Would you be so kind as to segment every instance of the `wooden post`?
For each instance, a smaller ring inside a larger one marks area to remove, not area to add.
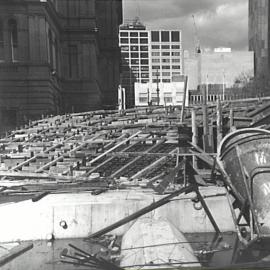
[[[213,122],[214,122],[212,118],[211,120],[211,124],[209,128],[209,137],[208,135],[209,139],[209,150],[210,152],[214,152],[214,135],[213,126],[214,126]]]
[[[230,108],[229,121],[230,119],[230,132],[232,132],[234,128],[234,115],[233,108]]]
[[[197,146],[198,142],[198,133],[196,121],[196,113],[195,109],[193,109],[191,110],[192,124],[192,144]],[[193,156],[193,164],[194,168],[197,168],[197,160],[196,156]]]
[[[222,110],[220,101],[218,98],[217,105],[217,122],[216,120],[217,124],[217,146],[219,145],[221,141],[223,136],[222,133]]]
[[[180,120],[182,124],[184,120],[185,105],[186,101],[187,90],[188,80],[188,76],[185,76],[185,80],[184,89],[183,101],[181,113],[181,117]]]
[[[206,89],[203,89],[203,103],[202,107],[203,115],[203,141],[204,151],[207,152],[208,152],[209,144],[209,135],[208,118],[208,111],[207,104]]]

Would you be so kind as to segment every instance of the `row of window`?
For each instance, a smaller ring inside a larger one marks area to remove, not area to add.
[[[161,69],[181,69],[181,66],[177,65],[176,66],[174,65],[171,66],[169,65],[164,66],[166,65],[162,66],[161,65]],[[160,68],[160,66],[158,65],[153,65],[152,68],[154,70],[159,70]]]
[[[120,30],[120,37],[126,37],[130,36],[131,37],[140,37],[138,36],[143,37],[148,37],[148,33],[146,32],[135,32],[137,31],[131,32],[133,31],[127,32],[129,31],[121,32]]]
[[[151,38],[152,42],[179,42],[180,40],[180,32],[178,31],[151,31]]]
[[[140,51],[138,50],[144,51],[148,51],[148,46],[140,46],[136,45],[133,45],[129,46],[121,46],[121,51]],[[153,45],[150,47],[154,50],[158,50],[163,49],[161,50],[167,49],[180,50],[181,48],[181,46],[179,45]]]
[[[131,47],[127,46],[122,46],[121,49],[121,51],[140,51],[138,50],[143,51],[148,51],[148,46],[129,46]]]
[[[139,64],[143,65],[147,65],[149,64],[149,60],[147,59],[140,59],[142,60],[136,59],[131,59],[131,61],[128,59],[124,59],[124,63],[127,64],[137,65]]]
[[[127,43],[134,44],[148,44],[148,39],[146,38],[139,38],[141,39],[135,38],[129,38],[131,39],[125,38],[120,38],[120,43],[123,44],[129,44]]]
[[[152,63],[161,63],[159,62],[166,63],[171,63],[169,62],[176,63],[180,63],[180,59],[179,58],[171,59],[167,59],[169,58],[164,59],[154,58],[156,59],[152,59]]]
[[[180,42],[180,31],[151,31],[151,38],[152,42]],[[148,37],[148,33],[146,32],[128,31],[120,31],[120,38],[137,37]]]
[[[171,56],[169,55],[174,56],[179,56],[182,54],[180,52],[176,52],[172,51],[174,52],[160,52],[162,53],[158,52],[152,52],[152,56],[161,56],[159,55],[164,56]]]
[[[148,53],[134,53],[122,52],[122,58],[130,58],[128,57],[135,58],[147,58],[147,60],[149,56]],[[172,54],[169,54],[165,52],[161,54],[163,55],[162,56],[180,56],[181,54],[177,52],[173,52]],[[178,58],[174,58],[173,57],[172,62],[180,62],[180,59]],[[160,62],[160,58],[155,58],[151,61],[156,62]],[[170,62],[170,59],[168,58],[164,59],[162,59],[162,62]],[[153,53],[152,52],[152,56],[159,57],[157,56],[161,56],[160,55]]]
[[[149,66],[142,66],[132,65],[131,67],[127,65],[123,65],[122,68],[122,70],[129,71],[130,69],[135,70],[142,70],[140,71],[145,72],[149,71]]]
[[[171,49],[169,48],[174,49],[179,49],[182,47],[179,45],[152,45],[151,48],[155,50],[160,49]]]
[[[127,58],[129,58],[129,56],[132,58],[140,58],[138,57],[143,58],[147,58],[149,57],[148,53],[139,53],[141,54],[137,53],[130,53],[132,54],[126,53],[122,53],[122,55],[121,53],[122,57]]]
[[[139,72],[139,68],[135,67],[131,68],[127,67],[128,68],[122,68],[122,73],[126,75],[130,73],[131,72],[133,74],[141,74],[141,77],[146,78],[150,77],[149,76],[149,72]],[[182,74],[179,72],[162,72],[162,77],[179,76]],[[152,72],[152,77],[155,77],[160,76],[160,73],[154,72]]]

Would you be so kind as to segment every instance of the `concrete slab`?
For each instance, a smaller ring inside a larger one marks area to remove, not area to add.
[[[153,194],[152,190],[139,190],[119,190],[109,191],[96,196],[86,192],[81,193],[59,194],[48,195],[37,202],[33,202],[29,200],[16,203],[12,203],[0,205],[0,214],[1,218],[0,229],[0,242],[9,242],[23,240],[41,240],[50,238],[53,235],[56,239],[85,237],[135,212],[161,198],[161,196]],[[214,230],[203,209],[196,210],[191,200],[196,195],[194,194],[180,196],[168,204],[144,216],[148,217],[154,214],[168,219],[175,227],[185,233],[213,232]],[[223,232],[235,230],[227,199],[223,188],[207,188],[207,190],[202,189],[202,194],[211,198],[206,198],[206,202],[218,225]],[[127,231],[134,222],[131,222],[113,231],[114,234],[122,235]],[[62,226],[64,222],[67,226]]]

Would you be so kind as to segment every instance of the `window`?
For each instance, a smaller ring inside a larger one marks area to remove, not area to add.
[[[123,59],[124,58],[128,58],[129,57],[129,53],[127,52],[123,53],[122,54]]]
[[[165,92],[164,95],[164,102],[167,103],[172,103],[173,99],[172,101],[172,94],[168,92]],[[170,82],[170,80],[168,81],[164,81],[166,82]]]
[[[3,28],[3,24],[1,20],[0,22],[0,61],[3,60],[4,60],[4,37]]]
[[[170,49],[170,46],[168,45],[162,45],[161,48],[164,49]]]
[[[159,36],[159,31],[151,31],[151,38],[152,42],[159,42],[160,41]]]
[[[130,41],[131,44],[138,44],[138,38],[131,38]]]
[[[76,45],[69,45],[69,77],[72,78],[78,78],[79,73],[78,70],[78,49]]]
[[[162,72],[162,76],[166,76],[164,77],[169,76],[170,76],[170,72]]]
[[[121,51],[129,51],[129,47],[127,46],[122,46],[121,49]]]
[[[128,32],[120,32],[120,37],[128,37]]]
[[[179,42],[180,40],[180,35],[179,31],[172,31],[171,34],[171,41],[174,42]]]
[[[132,69],[134,71],[139,71],[139,67],[137,66],[132,66],[131,70]]]
[[[136,32],[130,32],[130,37],[138,37],[138,33]]]
[[[131,46],[131,51],[138,51],[139,49],[139,47],[137,46]]]
[[[148,53],[141,53],[140,56],[141,54],[141,58],[148,58]]]
[[[177,65],[178,66],[172,66],[172,69],[180,69],[181,67]]]
[[[148,46],[140,46],[140,50],[143,51],[148,51]]]
[[[162,62],[165,63],[170,63],[170,59],[162,59]]]
[[[160,69],[160,66],[158,65],[153,65],[152,68],[154,70]]]
[[[141,71],[149,71],[149,67],[147,66],[142,66],[141,69]]]
[[[141,77],[144,78],[149,78],[149,73],[141,73]]]
[[[139,93],[139,102],[142,103],[147,103],[148,101],[148,94],[146,93]]]
[[[140,41],[141,44],[147,44],[148,43],[148,39],[144,38],[141,38]]]
[[[180,56],[180,52],[172,52],[172,56]]]
[[[139,53],[133,53],[135,52],[131,53],[131,58],[139,58]]]
[[[180,45],[172,45],[171,48],[174,49],[180,49]]]
[[[160,52],[152,52],[152,56],[160,56]]]
[[[142,59],[141,62],[142,65],[148,65],[149,63],[148,59]]]
[[[179,72],[172,72],[172,76],[180,76],[182,74]]]
[[[128,42],[128,38],[120,38],[120,43],[127,44]]]
[[[50,64],[53,65],[53,48],[52,33],[50,29],[48,33],[49,50],[49,59],[48,59]]]
[[[141,79],[141,83],[148,83],[149,81],[149,79]]]
[[[162,66],[162,69],[170,69],[170,66]]]
[[[148,33],[144,32],[140,32],[140,37],[148,37]]]
[[[158,99],[161,99],[157,97],[157,93],[151,93],[151,99],[153,103],[158,104],[160,100]]]
[[[160,59],[152,59],[152,63],[160,63]]]
[[[161,34],[161,41],[164,42],[169,42],[169,31],[162,31]]]
[[[8,22],[9,41],[9,42],[11,50],[11,59],[12,61],[16,61],[18,58],[18,39],[17,24],[16,20],[12,19],[11,18]]]
[[[180,63],[180,59],[175,58],[177,59],[172,59],[172,62],[175,63]]]
[[[170,81],[170,79],[162,79],[162,82],[167,83],[171,82]],[[170,97],[171,101],[165,99],[167,98],[164,98],[165,100],[165,102],[172,102],[172,97],[171,99]]]
[[[139,60],[137,59],[131,59],[131,64],[139,64]]]
[[[170,52],[162,52],[162,56],[170,56]]]
[[[152,45],[152,49],[160,49],[160,46],[158,45]]]

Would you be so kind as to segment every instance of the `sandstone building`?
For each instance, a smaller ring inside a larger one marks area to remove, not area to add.
[[[0,122],[6,126],[13,126],[39,117],[43,114],[51,114],[81,111],[116,106],[117,102],[117,89],[119,84],[120,62],[120,52],[118,44],[118,32],[119,26],[122,22],[122,0],[0,0]]]

